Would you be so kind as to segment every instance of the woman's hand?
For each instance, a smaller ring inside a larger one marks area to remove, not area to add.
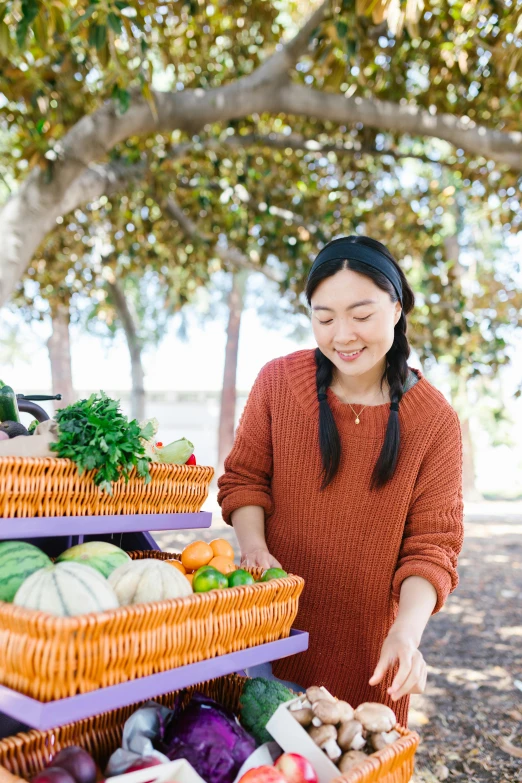
[[[272,556],[266,548],[257,548],[242,553],[241,558],[241,566],[252,567],[260,567],[266,569],[275,567],[277,568],[281,568],[281,564]]]
[[[373,675],[368,683],[373,686],[381,682],[388,669],[397,661],[399,661],[399,668],[388,692],[394,702],[403,696],[414,693],[423,693],[426,687],[427,675],[427,667],[422,654],[418,649],[412,634],[406,630],[400,629],[393,630],[393,626],[383,644],[380,657]]]

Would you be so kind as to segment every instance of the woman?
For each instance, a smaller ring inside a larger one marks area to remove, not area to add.
[[[463,538],[462,455],[458,417],[442,395],[419,372],[408,369],[407,315],[414,306],[414,295],[396,261],[382,244],[369,238],[352,236],[333,240],[321,250],[314,262],[305,287],[317,349],[300,351],[266,364],[253,386],[219,485],[219,500],[225,521],[233,524],[241,549],[243,565],[264,567],[279,566],[306,579],[296,626],[310,632],[309,651],[273,664],[275,676],[304,685],[321,684],[354,706],[365,701],[379,701],[392,706],[401,724],[407,725],[409,694],[425,690],[426,665],[418,647],[430,614],[438,612],[457,583],[456,562]]]

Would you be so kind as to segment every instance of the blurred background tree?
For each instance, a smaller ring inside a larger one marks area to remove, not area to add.
[[[418,304],[411,326],[411,340],[424,367],[447,367],[453,401],[461,415],[465,440],[467,494],[475,491],[469,413],[481,383],[493,391],[499,368],[510,360],[513,331],[520,327],[521,296],[517,261],[501,250],[520,227],[522,19],[520,9],[492,2],[402,2],[398,0],[317,2],[244,0],[238,4],[125,2],[11,0],[0,3],[0,198],[0,226],[4,239],[0,252],[0,300],[16,289],[28,318],[50,317],[54,330],[49,345],[54,381],[73,395],[67,324],[79,319],[101,337],[124,331],[129,346],[134,412],[140,416],[144,407],[143,349],[158,346],[172,316],[223,273],[231,283],[220,426],[219,465],[228,450],[234,427],[238,344],[247,277],[257,270],[279,295],[278,305],[299,330],[305,310],[301,291],[311,262],[320,245],[340,233],[365,233],[383,240],[401,262],[417,292]]]

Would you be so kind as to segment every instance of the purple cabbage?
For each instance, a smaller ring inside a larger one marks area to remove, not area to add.
[[[155,746],[171,760],[186,759],[207,783],[233,783],[238,771],[244,762],[256,748],[255,740],[238,724],[234,715],[217,702],[196,692],[184,710],[176,710],[168,723],[162,739]]]

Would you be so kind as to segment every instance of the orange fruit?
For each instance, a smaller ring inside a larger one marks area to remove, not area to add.
[[[192,585],[193,580],[194,576],[194,573],[189,573],[191,574],[185,574],[186,577],[190,584]]]
[[[170,560],[166,561],[168,564],[178,569],[182,574],[186,575],[186,570],[180,561],[173,559],[174,560]]]
[[[202,541],[196,541],[185,547],[181,555],[181,561],[184,567],[188,571],[194,571],[210,562],[214,556],[212,548],[206,543]]]
[[[236,566],[231,559],[218,555],[210,561],[209,565],[222,573],[222,574],[227,575],[232,572],[236,570]]]
[[[213,550],[214,556],[222,556],[232,561],[234,560],[234,552],[233,548],[227,540],[223,539],[216,539],[210,542],[210,546]]]

